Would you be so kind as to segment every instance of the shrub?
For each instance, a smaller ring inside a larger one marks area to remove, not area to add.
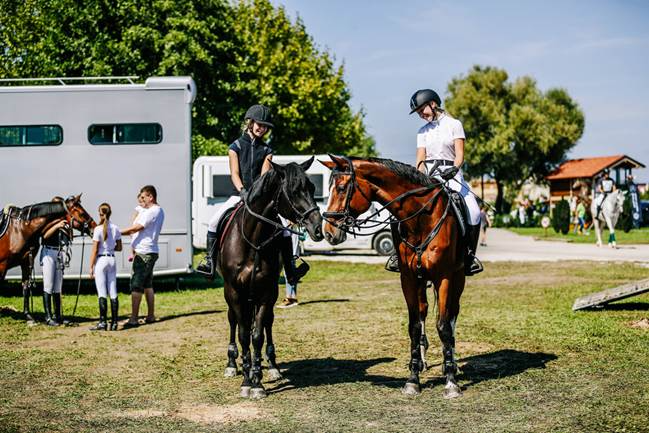
[[[570,224],[570,207],[567,201],[563,199],[555,205],[552,216],[552,226],[557,233],[561,232],[561,233],[565,235],[569,232]]]

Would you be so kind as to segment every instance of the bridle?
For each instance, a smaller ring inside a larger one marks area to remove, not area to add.
[[[85,234],[85,233],[89,226],[89,222],[81,220],[73,214],[72,210],[76,209],[79,210],[78,203],[75,197],[71,196],[61,202],[66,213],[66,220],[71,227],[80,231]],[[69,206],[67,205],[66,201],[71,201],[73,205]]]

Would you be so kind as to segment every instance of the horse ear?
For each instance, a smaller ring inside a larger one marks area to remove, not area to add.
[[[81,201],[81,197],[83,193],[78,194],[76,197],[75,195],[75,200],[76,202],[80,202]]]
[[[319,159],[318,160],[319,162],[328,168],[328,169],[333,170],[333,167],[334,169],[336,165],[334,162],[330,161],[323,161]]]
[[[315,157],[313,155],[311,158],[306,161],[305,161],[302,163],[300,165],[304,171],[307,171],[311,166],[314,161]]]
[[[271,160],[269,161],[273,169],[274,170],[282,177],[284,177],[285,173],[285,169],[284,166],[275,163]]]
[[[329,156],[339,169],[346,169],[348,164],[346,159],[344,159],[341,157],[335,155],[329,154],[328,153]]]

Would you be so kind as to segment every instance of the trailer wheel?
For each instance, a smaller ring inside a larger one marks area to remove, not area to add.
[[[375,236],[373,243],[373,247],[376,252],[380,255],[387,256],[393,254],[394,250],[394,245],[391,233],[390,231],[384,231]]]

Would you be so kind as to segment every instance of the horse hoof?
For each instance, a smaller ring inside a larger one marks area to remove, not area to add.
[[[407,382],[402,389],[402,393],[406,395],[415,396],[420,394],[421,392],[420,387],[418,384]]]
[[[451,399],[456,398],[462,396],[462,393],[460,387],[456,384],[450,383],[448,384],[447,384],[443,392],[443,397],[446,399]]]
[[[236,367],[226,367],[225,371],[224,372],[224,377],[230,378],[235,377],[237,376],[238,372]]]
[[[249,386],[242,386],[241,388],[240,397],[243,398],[249,398],[250,396],[251,387]]]
[[[255,400],[257,400],[262,399],[267,397],[267,393],[266,392],[263,388],[252,388],[250,391],[250,399]]]
[[[281,380],[283,377],[278,369],[276,369],[272,368],[268,370],[268,374],[269,380],[274,381]]]

